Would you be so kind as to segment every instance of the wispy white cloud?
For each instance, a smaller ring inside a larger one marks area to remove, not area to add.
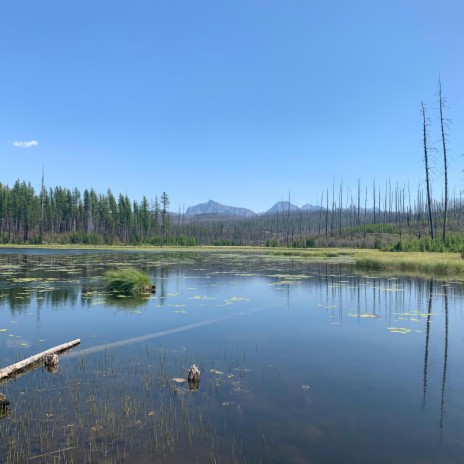
[[[21,148],[28,148],[36,146],[40,145],[39,144],[39,142],[35,140],[30,140],[32,141],[15,141],[13,142],[13,146]]]

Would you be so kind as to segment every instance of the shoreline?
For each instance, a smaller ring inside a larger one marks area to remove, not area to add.
[[[9,245],[1,244],[0,250],[8,249],[19,250],[36,250],[117,251],[124,251],[190,253],[226,253],[254,253],[277,258],[295,258],[307,260],[311,262],[328,262],[353,265],[359,270],[369,270],[395,272],[444,276],[464,277],[464,260],[459,253],[417,252],[393,252],[370,249],[335,248],[304,248],[297,249],[278,247],[228,246],[195,246],[189,247],[167,246],[96,245]]]

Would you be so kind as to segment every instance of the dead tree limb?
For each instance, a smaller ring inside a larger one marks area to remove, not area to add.
[[[10,366],[0,369],[0,380],[10,377],[34,364],[38,363],[44,360],[45,356],[53,354],[57,354],[74,347],[75,346],[80,344],[80,338],[72,341],[55,347],[32,356]]]

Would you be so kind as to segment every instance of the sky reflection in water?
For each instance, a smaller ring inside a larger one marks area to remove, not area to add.
[[[103,352],[112,352],[117,359],[126,359],[143,348],[174,353],[167,361],[174,374],[182,376],[189,361],[202,364],[203,378],[200,390],[211,402],[211,425],[238,431],[243,455],[248,461],[285,462],[455,462],[464,451],[461,438],[464,431],[463,325],[462,306],[464,291],[463,283],[360,275],[349,267],[270,258],[260,255],[232,253],[33,253],[0,254],[0,351],[2,367],[60,343],[81,338],[81,347],[62,359],[63,369],[85,356],[90,360]],[[157,294],[145,299],[113,298],[105,293],[102,277],[104,270],[129,264],[147,272],[157,287]],[[37,380],[39,373],[29,374],[0,388],[12,399],[24,387]]]

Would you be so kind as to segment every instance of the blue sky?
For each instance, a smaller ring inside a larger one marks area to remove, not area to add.
[[[363,186],[390,181],[416,189],[424,180],[420,102],[426,103],[430,122],[430,139],[434,147],[434,196],[441,197],[443,180],[436,93],[439,74],[447,101],[446,116],[452,120],[449,132],[450,188],[458,192],[464,188],[464,91],[464,27],[464,2],[460,0],[216,0],[212,1],[106,0],[0,0],[0,182],[11,186],[16,179],[27,180],[39,189],[44,165],[46,185],[75,188],[127,194],[132,200],[151,199],[165,191],[170,195],[172,211],[212,199],[222,203],[263,211],[290,194],[292,204],[317,203],[323,190],[341,182],[355,194],[359,177]]]

